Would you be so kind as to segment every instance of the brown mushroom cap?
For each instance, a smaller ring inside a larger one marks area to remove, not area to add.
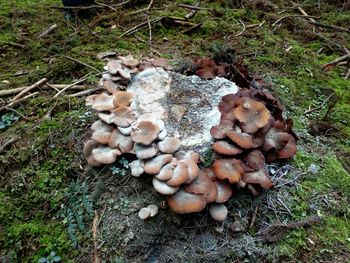
[[[243,157],[246,163],[249,167],[253,168],[256,170],[258,170],[264,167],[265,163],[265,158],[261,151],[259,150],[253,150]]]
[[[232,195],[232,191],[231,186],[227,183],[223,181],[217,181],[215,182],[217,190],[217,195],[215,200],[214,201],[218,203],[223,203],[227,201]]]
[[[138,159],[129,163],[129,166],[131,170],[131,175],[135,177],[139,177],[140,175],[144,173],[144,164],[145,166],[144,160]]]
[[[242,124],[242,128],[244,132],[249,133],[255,133],[259,129],[267,125],[270,117],[270,113],[263,103],[244,97],[242,97],[240,100],[241,103],[235,108],[234,113],[236,117]]]
[[[103,164],[110,164],[115,162],[118,155],[121,155],[121,153],[119,150],[104,146],[101,146],[92,150],[92,155],[95,160]]]
[[[242,149],[238,148],[238,147],[231,144],[230,144],[226,141],[220,140],[222,141],[216,141],[212,146],[212,147],[214,151],[220,154],[227,155],[236,155],[241,153],[242,151]]]
[[[84,144],[83,150],[83,154],[85,158],[90,166],[99,166],[103,164],[101,163],[96,160],[95,159],[92,154],[93,149],[97,148],[101,145],[96,141],[91,139]]]
[[[220,124],[216,126],[213,126],[210,131],[211,135],[216,139],[222,139],[226,137],[226,132],[232,130],[233,124],[234,123],[230,120],[221,120]]]
[[[226,135],[231,141],[235,143],[239,146],[244,149],[249,149],[254,147],[254,144],[251,136],[247,133],[241,133],[234,131],[228,131],[227,130]]]
[[[113,97],[113,103],[115,107],[128,106],[129,106],[132,101],[134,97],[134,93],[126,91],[117,91],[113,94],[112,99]]]
[[[143,208],[139,211],[138,215],[140,219],[144,220],[150,217],[151,215],[151,208],[150,210],[147,206],[147,208]]]
[[[146,159],[154,157],[157,153],[158,152],[156,146],[155,148],[155,144],[149,145],[151,146],[147,146],[140,144],[135,144],[134,146],[136,155],[138,159]]]
[[[192,183],[184,187],[184,191],[194,194],[198,195],[202,195],[206,200],[206,202],[214,202],[217,197],[217,188],[215,182],[210,178],[205,170],[201,170],[198,175],[193,181]]]
[[[92,139],[102,144],[107,144],[112,133],[113,129],[113,127],[106,124],[103,121],[99,120],[95,122],[94,122],[90,128],[93,132],[92,135]]]
[[[139,65],[141,63],[138,60],[134,59],[132,55],[130,54],[126,56],[121,56],[117,57],[122,61],[122,64],[128,67],[135,67]]]
[[[122,106],[112,111],[111,121],[117,125],[119,127],[126,128],[130,126],[136,119],[136,115],[134,111],[129,107],[125,106]]]
[[[185,183],[189,176],[188,167],[187,163],[184,161],[180,160],[177,165],[174,171],[172,178],[167,181],[167,184],[170,186],[179,186],[184,183]]]
[[[117,91],[119,91],[119,89],[118,85],[114,84],[113,81],[109,80],[104,80],[102,86],[103,84],[103,88],[108,91],[108,92],[112,94]]]
[[[277,157],[281,159],[284,159],[293,157],[296,153],[297,149],[296,147],[296,143],[294,138],[291,134],[288,141],[288,142],[282,149],[277,152]]]
[[[131,138],[132,136],[133,141],[144,145],[148,145],[150,144],[156,139],[159,132],[159,127],[151,122],[149,121],[141,121],[134,127],[131,133]]]
[[[163,166],[158,174],[154,176],[159,180],[164,181],[166,181],[172,178],[174,171],[178,163],[178,160],[176,158],[172,158],[172,161],[169,163]]]
[[[286,146],[290,139],[290,138],[294,138],[291,135],[276,128],[271,128],[267,133],[265,137],[264,145],[263,146],[263,150],[267,151],[271,149],[276,149],[277,151],[281,149]]]
[[[179,148],[181,143],[179,139],[175,137],[168,137],[164,139],[164,140],[157,143],[158,150],[164,153],[172,153],[176,152]]]
[[[180,151],[176,153],[175,156],[177,159],[182,160],[186,162],[188,166],[189,176],[186,182],[186,184],[189,184],[190,183],[198,176],[199,170],[197,163],[199,162],[199,154],[192,151],[186,151],[188,152],[182,151]]]
[[[261,170],[254,172],[246,173],[242,176],[242,180],[246,183],[253,184],[258,184],[262,186],[263,188],[268,189],[272,187],[273,185],[273,184],[265,170]]]
[[[209,213],[212,218],[216,221],[220,221],[221,222],[225,220],[228,214],[228,211],[226,206],[222,204],[212,204],[209,209]]]
[[[120,60],[112,60],[107,63],[107,69],[109,73],[114,74],[116,74],[120,71],[118,70],[122,70],[122,65]]]
[[[228,179],[231,184],[237,183],[241,177],[244,172],[240,161],[235,159],[219,159],[221,160],[216,160],[213,165],[213,171],[216,176],[220,179],[225,180],[223,179]]]
[[[179,190],[179,188],[178,186],[176,187],[169,186],[166,182],[158,180],[157,178],[153,177],[152,183],[155,190],[159,193],[163,195],[171,195],[175,193]]]
[[[113,103],[113,97],[104,93],[101,94],[88,96],[85,100],[87,106],[92,106],[92,110],[93,109],[97,111],[106,111],[114,109],[115,107]]]
[[[131,135],[132,129],[132,127],[130,126],[125,128],[121,127],[117,126],[119,127],[117,127],[120,132],[124,135],[127,136]]]
[[[152,175],[158,174],[163,166],[168,163],[172,161],[172,157],[173,158],[171,154],[163,154],[158,156],[157,156],[154,158],[146,161],[144,169],[147,174],[154,174]]]
[[[202,211],[205,207],[207,203],[204,197],[203,196],[189,193],[183,190],[179,190],[175,195],[170,196],[167,200],[169,207],[175,212],[181,214],[198,212]]]
[[[134,143],[131,137],[129,136],[125,136],[116,129],[114,129],[110,136],[108,141],[108,145],[112,148],[121,149],[119,150],[123,153],[128,153],[132,151],[133,149]]]

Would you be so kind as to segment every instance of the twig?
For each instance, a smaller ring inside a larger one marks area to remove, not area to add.
[[[185,19],[189,19],[193,17],[199,10],[197,9],[191,9],[190,12],[185,15]],[[198,7],[200,3],[198,0],[193,7]]]
[[[148,12],[150,9],[153,3],[153,0],[150,0],[150,2],[148,6],[146,11],[147,13],[147,21],[149,32],[149,38],[148,43],[149,47],[151,47],[152,39],[152,29],[150,19],[150,14],[149,16]]]
[[[104,9],[107,7],[98,5],[79,6],[57,6],[54,5],[50,7],[55,9],[74,10],[81,10],[98,9]]]
[[[97,5],[105,7],[110,9],[114,11],[117,11],[117,9],[109,5],[103,3],[95,2],[96,5],[97,3]]]
[[[97,225],[99,218],[96,210],[95,213],[93,220],[92,229],[93,240],[94,254],[94,263],[100,263],[100,259],[99,257],[97,240],[98,236],[97,231]]]
[[[345,54],[347,55],[344,55],[332,61],[327,63],[328,64],[323,65],[323,68],[325,68],[329,66],[334,65],[338,63],[347,59],[350,59],[350,54]]]
[[[309,18],[314,17],[314,18],[318,18],[320,17],[305,15],[287,15],[283,16],[277,20],[272,24],[272,28],[273,27],[275,26],[284,19],[286,18],[293,17]]]
[[[249,224],[249,229],[253,229],[252,228],[254,225],[256,218],[257,213],[258,211],[259,205],[257,205],[253,213],[252,219],[250,225]]]
[[[242,20],[239,20],[239,21],[243,26],[243,27],[242,31],[237,34],[235,34],[235,36],[239,36],[239,35],[243,34],[244,30],[245,32],[246,27]]]
[[[345,28],[340,27],[332,25],[324,24],[319,22],[307,21],[310,23],[317,26],[326,28],[333,29],[337,31],[341,31],[345,32],[350,33],[350,30]]]
[[[58,27],[57,24],[54,24],[52,25],[48,28],[43,31],[38,37],[39,38],[41,38],[47,35],[57,28]]]
[[[23,49],[25,48],[25,45],[23,45],[16,43],[12,42],[0,41],[0,43],[11,45],[17,47],[19,47]]]
[[[132,34],[139,30],[141,28],[148,25],[148,23],[154,23],[162,20],[165,17],[157,17],[153,19],[149,19],[151,20],[149,22],[148,20],[137,25],[128,30],[119,36],[119,38],[123,37],[123,36]]]
[[[349,79],[350,77],[350,68],[349,68],[347,73],[346,74],[344,78],[347,79]]]
[[[79,92],[72,94],[68,95],[68,97],[77,97],[82,96],[89,95],[103,88],[92,88],[94,89],[90,89]]]
[[[0,154],[10,145],[15,142],[16,142],[22,138],[16,136],[10,139],[6,142],[0,147]]]
[[[27,100],[27,99],[32,97],[38,94],[40,92],[34,92],[15,101],[11,102],[4,106],[0,108],[0,112],[5,111],[3,110],[7,110],[7,108],[10,108],[18,104],[23,101]]]
[[[53,98],[56,98],[57,97],[68,89],[72,87],[85,81],[86,81],[86,77],[85,77],[83,78],[82,78],[75,82],[69,85],[68,85],[57,93],[56,94]]]
[[[97,73],[101,73],[101,71],[94,67],[81,61],[76,59],[69,56],[59,54],[57,55],[68,59],[78,63],[87,67],[97,72]]]
[[[303,16],[307,17],[308,20],[312,22],[314,22],[316,21],[312,18],[302,9],[300,5],[298,6],[296,6],[296,7]]]
[[[48,79],[44,78],[40,80],[34,84],[28,87],[22,91],[13,98],[10,100],[13,102],[19,99],[24,96],[25,93],[27,93],[33,89],[39,86],[47,81],[47,80]]]

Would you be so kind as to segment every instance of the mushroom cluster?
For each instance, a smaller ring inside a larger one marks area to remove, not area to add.
[[[265,168],[265,163],[280,159],[292,158],[296,151],[295,143],[297,138],[292,129],[292,122],[282,118],[282,108],[273,96],[265,92],[254,90],[241,89],[238,93],[224,96],[218,107],[221,113],[221,120],[219,124],[211,128],[211,133],[215,140],[212,146],[213,150],[222,157],[214,162],[213,167],[200,170],[198,166],[199,154],[193,151],[181,149],[181,142],[179,138],[172,136],[168,136],[166,125],[159,115],[145,112],[138,106],[138,94],[126,90],[126,85],[134,73],[141,71],[148,65],[139,63],[131,55],[107,62],[106,72],[100,82],[104,89],[104,93],[92,95],[86,98],[86,104],[96,111],[99,119],[91,125],[92,136],[85,144],[83,150],[84,155],[89,165],[96,166],[114,163],[119,156],[126,153],[133,154],[137,159],[129,163],[132,175],[136,177],[146,174],[153,176],[152,183],[155,191],[166,196],[168,205],[174,212],[182,214],[200,212],[210,203],[209,213],[214,220],[222,221],[227,217],[228,211],[224,204],[232,195],[231,184],[236,184],[240,187],[248,187],[254,194],[258,193],[259,187],[269,189],[273,184]],[[155,216],[158,210],[156,206],[152,205],[139,210],[139,218],[144,219]],[[202,61],[200,70],[207,71],[213,69],[213,77],[222,70],[209,61]]]
[[[241,187],[248,187],[254,194],[258,193],[258,185],[266,189],[271,188],[273,184],[265,168],[266,162],[272,162],[278,159],[287,159],[293,157],[296,152],[296,143],[297,137],[292,130],[292,121],[283,119],[282,112],[282,108],[275,98],[270,94],[259,90],[249,89],[242,89],[237,93],[224,96],[220,102],[219,107],[221,114],[221,122],[216,126],[212,127],[211,132],[212,136],[216,139],[212,146],[213,150],[223,158],[214,161],[213,168],[214,175],[222,180],[226,179],[232,184],[237,184]]]

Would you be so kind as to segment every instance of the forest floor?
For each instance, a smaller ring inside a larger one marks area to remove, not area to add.
[[[33,84],[42,78],[47,78],[49,83],[68,84],[85,77],[84,87],[88,89],[95,85],[106,62],[96,57],[100,52],[113,51],[120,55],[131,54],[136,57],[164,57],[179,62],[198,57],[242,57],[251,74],[263,77],[270,84],[269,89],[285,107],[286,115],[294,120],[295,130],[299,137],[297,155],[290,163],[275,164],[290,182],[253,197],[247,192],[237,192],[228,203],[230,214],[226,222],[220,225],[209,218],[207,210],[195,215],[178,216],[165,208],[153,219],[143,222],[137,216],[137,210],[151,203],[161,204],[164,198],[153,192],[149,178],[135,178],[130,176],[126,159],[120,159],[116,164],[99,169],[89,168],[82,155],[82,147],[89,135],[89,127],[96,118],[84,104],[84,98],[63,96],[54,99],[55,90],[40,87],[36,95],[10,109],[0,108],[0,262],[36,262],[45,258],[47,263],[55,255],[61,257],[63,262],[130,262],[350,262],[350,96],[349,59],[335,66],[322,67],[327,63],[347,54],[350,41],[350,6],[344,1],[271,1],[267,0],[247,1],[202,1],[199,10],[189,21],[200,25],[190,30],[188,26],[175,23],[173,17],[184,18],[191,10],[179,4],[195,5],[196,0],[154,1],[147,14],[148,1],[134,1],[115,10],[101,5],[82,14],[69,16],[62,10],[51,6],[62,6],[59,0],[17,0],[0,2],[0,91]],[[146,25],[130,35],[121,36],[124,32],[146,20]],[[58,25],[56,29],[44,37],[37,36],[52,24]],[[231,231],[229,226],[236,221],[241,230],[240,234]],[[151,39],[147,20],[162,17],[161,21],[151,23]],[[213,162],[209,151],[202,166]],[[8,102],[11,97],[0,97],[0,107]],[[316,25],[309,21],[311,17],[322,25]],[[118,2],[104,0],[107,5]],[[310,17],[299,12],[303,9]]]

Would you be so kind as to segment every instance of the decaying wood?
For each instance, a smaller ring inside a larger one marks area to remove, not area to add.
[[[90,89],[82,91],[72,94],[68,95],[68,97],[77,97],[82,96],[89,95],[99,90],[104,89],[102,88],[92,88],[94,89]]]
[[[344,55],[332,61],[327,63],[328,64],[323,65],[323,68],[325,68],[332,65],[338,64],[338,63],[348,59],[350,59],[350,54],[345,54],[347,55]]]
[[[23,94],[25,94],[32,90],[33,89],[34,89],[44,83],[48,81],[46,80],[48,79],[44,78],[40,80],[39,81],[23,90],[13,98],[10,100],[13,102],[19,99],[25,95]]]

